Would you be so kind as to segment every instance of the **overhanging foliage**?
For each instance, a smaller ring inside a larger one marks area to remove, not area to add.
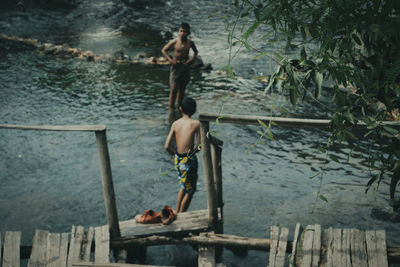
[[[236,16],[231,25],[242,24],[241,35],[234,40],[232,30],[228,39],[233,47],[238,43],[251,50],[249,39],[256,32],[264,31],[265,42],[277,42],[284,48],[282,53],[267,53],[261,50],[259,55],[266,55],[278,64],[277,71],[271,75],[267,89],[275,88],[288,94],[293,106],[308,95],[317,100],[320,95],[324,82],[329,81],[334,90],[332,100],[336,107],[331,118],[331,136],[328,141],[326,148],[345,142],[354,149],[363,139],[374,140],[379,147],[377,151],[365,156],[369,162],[370,168],[378,173],[368,181],[367,190],[373,184],[379,185],[386,171],[392,176],[390,196],[394,197],[395,188],[400,178],[400,135],[398,127],[383,126],[380,122],[384,120],[399,120],[400,90],[400,1],[395,0],[255,0],[236,0],[232,2],[236,9]],[[362,136],[354,134],[349,127],[360,121],[367,123],[367,132]],[[296,57],[288,58],[284,51],[297,51]]]

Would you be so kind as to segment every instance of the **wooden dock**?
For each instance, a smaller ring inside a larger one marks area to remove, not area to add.
[[[187,232],[187,228],[181,228],[182,224],[190,218],[194,220],[207,211],[197,211],[183,215],[170,225],[166,226],[161,224],[132,226],[134,220],[121,222],[121,229],[140,229],[140,236],[127,236],[123,237],[125,244],[136,245],[146,243],[146,236],[150,234],[161,239],[156,238],[141,247],[153,245],[186,243],[198,245],[198,266],[217,266],[214,254],[216,246],[226,246],[247,249],[263,250],[269,252],[269,263],[265,262],[265,266],[274,267],[288,266],[293,267],[315,267],[319,266],[328,267],[389,267],[385,230],[372,230],[366,231],[355,229],[322,229],[320,225],[309,225],[303,228],[297,223],[293,236],[293,240],[289,241],[289,229],[285,227],[271,226],[269,238],[249,238],[220,234],[215,234],[211,232],[177,238],[173,233],[182,234],[181,230]],[[122,267],[145,266],[141,265],[113,262],[114,258],[111,252],[113,247],[110,237],[108,225],[96,227],[90,227],[86,230],[81,226],[72,226],[71,233],[53,233],[43,230],[36,230],[27,267],[79,267],[92,266],[99,267],[118,266]],[[3,267],[19,267],[21,262],[20,255],[20,248],[21,232],[6,232],[4,238],[3,253],[0,257]],[[154,235],[154,229],[165,227],[165,231],[158,230],[158,235]],[[224,266],[222,262],[218,266]]]
[[[283,126],[306,124],[311,127],[325,127],[329,122],[317,120],[295,121],[280,118],[218,115],[219,114],[200,114],[201,128],[203,168],[207,195],[207,209],[179,214],[176,220],[171,225],[153,224],[137,224],[133,219],[119,222],[118,218],[106,134],[106,127],[102,125],[82,126],[78,125],[62,126],[44,126],[4,125],[0,124],[0,128],[9,129],[48,131],[86,131],[95,133],[99,154],[100,167],[107,218],[106,226],[90,227],[86,230],[81,226],[72,226],[71,233],[53,233],[43,230],[36,230],[32,244],[25,258],[28,258],[28,267],[81,267],[89,266],[102,267],[123,267],[144,266],[125,263],[129,250],[145,256],[146,246],[188,243],[198,247],[198,267],[215,266],[223,247],[237,250],[260,250],[269,252],[269,262],[264,266],[275,267],[289,266],[310,267],[386,267],[391,262],[400,262],[400,248],[388,248],[386,242],[386,234],[384,230],[332,229],[324,229],[319,225],[309,225],[303,228],[298,223],[293,234],[293,241],[289,241],[289,228],[272,226],[269,238],[248,238],[223,234],[222,166],[221,155],[223,142],[209,134],[209,122],[217,119],[221,122],[252,124],[274,121]],[[3,246],[0,232],[0,244],[3,248],[0,257],[1,267],[19,267],[21,263],[21,255],[25,255],[21,249],[21,232],[5,232]],[[118,251],[124,253],[110,253]],[[222,262],[218,266],[224,266]]]

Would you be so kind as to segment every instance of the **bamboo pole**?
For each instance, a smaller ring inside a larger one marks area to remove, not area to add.
[[[95,131],[97,143],[99,155],[100,164],[104,197],[106,210],[107,220],[110,232],[110,240],[121,237],[121,235],[118,220],[114,189],[113,184],[111,168],[109,153],[107,143],[106,130],[102,131]]]
[[[218,209],[219,207],[221,216],[221,221],[223,221],[223,201],[222,180],[222,159],[221,161],[222,148],[218,145],[217,145],[213,142],[214,138],[213,137],[211,144],[211,153],[213,172],[214,183],[214,187],[216,194],[216,204]],[[219,222],[216,229],[215,228],[215,233],[220,234],[224,233],[223,232],[223,223]]]
[[[29,130],[50,131],[92,131],[90,132],[97,131],[105,131],[107,126],[103,125],[26,125],[4,124],[0,124],[0,128],[8,129]]]
[[[202,153],[204,174],[205,182],[207,193],[207,198],[209,217],[209,225],[213,230],[217,224],[218,215],[217,212],[216,200],[214,184],[212,165],[211,158],[210,144],[210,140],[208,136],[209,126],[209,122],[205,121],[200,121],[201,125],[200,125],[202,149]]]
[[[275,117],[255,116],[224,114],[223,115],[215,113],[201,113],[199,116],[199,120],[204,121],[214,121],[218,118],[219,123],[226,123],[249,124],[255,124],[259,125],[259,120],[267,124],[270,122],[275,122],[278,126],[297,127],[307,127],[328,128],[330,125],[330,120],[324,119],[311,119],[291,118]],[[380,124],[395,127],[400,127],[400,121],[381,121]],[[353,125],[349,125],[349,127],[365,128],[366,124],[363,122],[358,122]]]
[[[217,210],[221,215],[221,219],[217,221],[214,232],[217,234],[223,234],[223,206],[222,183],[222,159],[221,161],[222,155],[222,147],[219,145],[222,145],[222,141],[218,140],[219,139],[213,137],[211,140],[211,152],[213,172],[214,182],[214,187],[216,194],[216,200]],[[214,251],[215,260],[218,262],[221,262],[223,250],[223,246],[216,246],[213,250],[211,249],[210,251]],[[217,140],[221,142],[217,142]],[[199,252],[200,254],[200,247]]]

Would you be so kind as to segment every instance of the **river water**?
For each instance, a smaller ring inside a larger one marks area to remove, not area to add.
[[[167,119],[169,67],[151,65],[98,63],[47,55],[18,47],[2,46],[0,50],[0,123],[38,125],[106,124],[119,219],[126,220],[147,209],[161,210],[164,205],[175,206],[178,187],[171,157],[163,148],[169,125]],[[84,0],[65,5],[50,5],[43,1],[25,1],[26,12],[21,11],[12,0],[0,3],[0,33],[58,44],[66,44],[99,54],[111,54],[120,49],[133,58],[140,54],[160,56],[160,49],[172,37],[181,21],[192,24],[192,37],[204,62],[212,64],[214,71],[193,71],[187,94],[196,99],[199,107],[195,117],[202,112],[217,112],[250,115],[327,118],[327,112],[306,99],[294,111],[285,97],[276,93],[264,94],[265,85],[251,77],[268,74],[273,67],[267,59],[254,60],[255,52],[243,51],[235,57],[232,63],[240,78],[234,80],[217,71],[228,63],[229,48],[224,18],[232,13],[227,1],[149,1],[149,6],[136,4],[143,1],[126,1]],[[378,191],[365,194],[365,186],[372,174],[360,157],[374,149],[374,144],[367,144],[346,163],[348,148],[338,149],[335,154],[343,163],[325,163],[325,155],[317,150],[327,142],[328,132],[319,129],[273,128],[274,140],[257,144],[261,127],[211,123],[211,128],[223,142],[223,165],[224,225],[225,233],[251,237],[267,237],[270,225],[288,226],[292,234],[297,221],[303,225],[319,223],[324,227],[355,227],[361,229],[386,229],[390,246],[399,246],[400,229],[397,216],[388,210],[388,185],[384,181]],[[0,232],[16,230],[23,232],[23,244],[30,244],[35,229],[45,229],[55,232],[69,232],[72,225],[94,226],[106,224],[105,212],[95,137],[93,133],[23,131],[1,129],[0,134]],[[148,248],[147,264],[194,266],[196,261],[196,254],[190,246],[162,246]],[[248,257],[238,257],[228,250],[224,250],[223,262],[229,266],[266,266],[268,253],[250,251]],[[193,199],[190,210],[207,208],[202,166],[200,161],[198,190]],[[322,168],[326,169],[321,184],[319,178],[309,179]],[[329,201],[316,201],[315,192],[320,191]],[[272,48],[254,39],[254,45],[267,50]],[[323,100],[329,100],[329,92],[324,92]]]

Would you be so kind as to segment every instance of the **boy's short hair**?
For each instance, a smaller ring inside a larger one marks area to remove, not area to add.
[[[183,22],[182,24],[181,22],[180,28],[181,28],[188,31],[189,35],[190,33],[190,25],[187,23]]]
[[[182,112],[188,115],[188,116],[192,116],[196,111],[196,107],[197,107],[196,101],[192,98],[188,97],[184,97],[180,106],[182,108]]]

